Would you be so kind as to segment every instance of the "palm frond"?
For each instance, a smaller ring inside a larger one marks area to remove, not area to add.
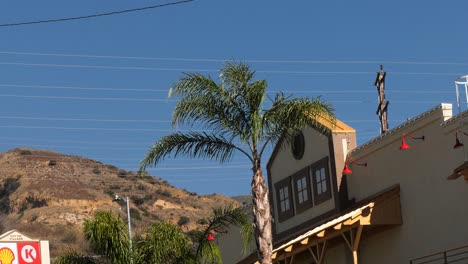
[[[319,97],[310,99],[308,98],[297,98],[291,99],[287,97],[282,93],[278,93],[274,99],[272,107],[266,111],[265,111],[262,124],[263,130],[263,136],[264,140],[275,144],[282,136],[289,142],[295,134],[306,126],[309,125],[313,126],[320,130],[327,132],[326,128],[318,120],[325,117],[334,122],[333,112],[334,112],[333,108]]]
[[[186,156],[193,158],[208,158],[223,162],[230,160],[233,154],[233,151],[237,149],[247,155],[247,153],[227,139],[222,136],[212,134],[191,132],[186,134],[182,133],[176,133],[162,137],[160,141],[155,144],[148,152],[146,156],[140,165],[140,172],[144,171],[146,167],[151,165],[154,166],[168,156],[173,155],[173,157]]]
[[[171,264],[180,263],[184,260],[186,264],[189,259],[193,259],[188,238],[177,226],[164,222],[159,222],[148,227],[144,239],[140,240],[136,243],[136,247],[138,250],[138,254],[140,257],[140,263]]]
[[[172,126],[179,125],[184,125],[193,126],[195,122],[199,121],[200,123],[204,124],[207,129],[214,130],[224,134],[231,133],[240,137],[241,139],[246,138],[245,133],[249,131],[250,125],[247,114],[239,103],[232,95],[231,91],[227,90],[224,86],[217,85],[210,77],[205,77],[198,74],[185,74],[185,76],[179,80],[175,87],[171,89],[170,96],[181,96],[182,98],[176,105],[173,112],[173,117]]]
[[[197,251],[197,256],[202,256],[207,261],[213,261],[215,264],[219,253],[216,245],[207,239],[208,235],[210,234],[214,236],[221,236],[229,232],[230,228],[236,226],[240,228],[243,242],[243,251],[245,254],[248,250],[253,237],[253,229],[252,224],[249,218],[242,208],[230,205],[228,206],[213,209],[213,213],[207,220],[208,224],[204,231],[200,234]],[[203,262],[207,264],[212,262]]]
[[[95,251],[97,253],[107,257],[114,263],[119,264],[130,263],[131,254],[129,248],[128,231],[127,233],[126,225],[121,218],[116,217],[110,212],[98,212],[94,218],[85,220],[84,223],[84,227],[85,239],[90,242],[91,246]]]

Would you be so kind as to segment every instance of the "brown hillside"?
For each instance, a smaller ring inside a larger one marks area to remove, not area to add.
[[[56,152],[30,149],[14,149],[0,155],[0,232],[16,229],[31,237],[50,240],[51,254],[55,255],[70,247],[83,251],[87,251],[82,234],[82,224],[84,220],[93,216],[97,210],[110,210],[126,219],[125,204],[113,202],[115,193],[122,197],[129,197],[131,202],[132,227],[136,234],[149,223],[162,220],[177,224],[187,231],[200,228],[201,219],[209,215],[214,207],[230,204],[238,205],[239,203],[223,195],[212,195],[202,196],[175,188],[159,178],[147,175],[139,177],[133,172],[118,169],[117,167],[86,158],[61,154]]]

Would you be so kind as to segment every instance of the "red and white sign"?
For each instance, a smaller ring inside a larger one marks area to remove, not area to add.
[[[0,242],[0,263],[5,264],[41,264],[40,243],[38,242]]]

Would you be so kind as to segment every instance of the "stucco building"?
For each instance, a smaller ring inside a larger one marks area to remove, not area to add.
[[[274,251],[273,258],[274,263],[389,263],[468,263],[468,162],[468,145],[463,145],[463,139],[468,137],[468,111],[452,117],[452,104],[441,104],[360,146],[356,145],[356,133],[354,129],[340,121],[321,120],[323,128],[307,127],[295,139],[291,147],[285,142],[278,143],[267,165],[268,179],[273,216]],[[234,260],[226,259],[226,263],[254,263],[256,254]],[[457,136],[460,144],[454,148]],[[425,258],[420,258],[431,254],[435,255]]]

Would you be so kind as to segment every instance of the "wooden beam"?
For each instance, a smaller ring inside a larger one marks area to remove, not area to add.
[[[357,251],[359,246],[360,241],[363,228],[363,227],[361,224],[357,229],[356,236],[354,238],[353,247],[353,251]]]
[[[353,264],[358,264],[358,256],[357,251],[354,251],[352,252],[353,256]]]
[[[277,252],[273,252],[272,255],[272,260],[276,259],[277,255]]]
[[[345,225],[351,225],[359,221],[360,221],[361,217],[362,216],[357,216],[357,217],[349,219],[342,223]]]
[[[313,258],[316,263],[319,263],[319,258],[311,248],[308,248],[308,249],[311,254]]]
[[[318,264],[321,264],[322,263],[324,259],[324,255],[325,251],[326,243],[327,240],[326,239],[323,243],[322,249],[321,251],[320,258]]]
[[[325,235],[325,230],[320,231],[322,232],[317,233],[317,235],[315,236],[320,237],[324,237]]]
[[[341,235],[345,241],[348,246],[348,247],[351,251],[353,247],[352,246],[350,242],[346,236],[345,233],[341,233]]]
[[[340,230],[342,228],[342,224],[340,221],[340,223],[334,226],[333,228],[336,230]]]

